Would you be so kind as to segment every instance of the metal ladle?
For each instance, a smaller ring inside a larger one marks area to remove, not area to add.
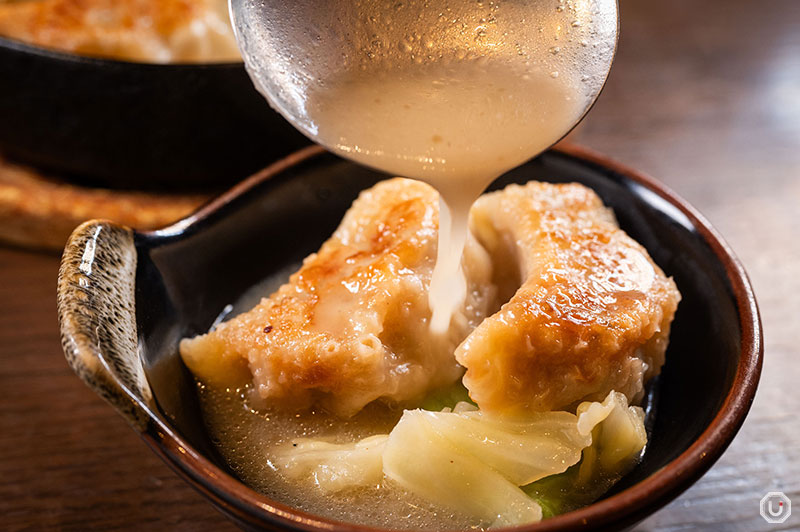
[[[272,106],[309,138],[336,152],[336,142],[321,135],[319,126],[307,110],[309,93],[324,90],[326,83],[349,72],[360,75],[369,74],[373,69],[400,68],[407,70],[427,67],[438,62],[481,61],[504,64],[519,71],[534,68],[573,79],[572,93],[582,112],[574,114],[574,121],[552,131],[551,145],[567,134],[585,115],[602,89],[612,64],[618,36],[618,9],[616,0],[307,0],[230,0],[231,16],[237,40],[247,69],[255,85]],[[402,173],[389,165],[369,163],[385,171]],[[351,139],[357,144],[367,144],[370,139]],[[341,155],[356,159],[352,154],[338,150]]]

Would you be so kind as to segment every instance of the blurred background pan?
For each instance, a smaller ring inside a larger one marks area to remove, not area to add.
[[[229,185],[282,156],[310,142],[270,108],[254,88],[241,63],[175,64],[152,64],[86,57],[44,49],[0,37],[0,152],[19,161],[67,176],[80,183],[120,188],[205,189]]]

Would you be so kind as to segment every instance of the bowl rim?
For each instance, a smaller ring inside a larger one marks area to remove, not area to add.
[[[73,64],[103,68],[114,68],[119,69],[123,68],[145,70],[151,69],[156,71],[173,70],[217,70],[222,71],[244,69],[244,61],[194,62],[182,62],[162,63],[138,61],[102,56],[84,55],[64,50],[39,45],[11,37],[0,35],[0,49],[22,54],[26,54],[45,60],[60,61],[66,64]]]
[[[741,332],[741,350],[732,385],[717,413],[698,439],[665,466],[638,483],[612,496],[580,509],[533,524],[512,527],[507,530],[538,532],[563,531],[580,527],[617,528],[634,523],[671,501],[702,476],[723,453],[743,423],[754,398],[763,363],[763,334],[759,310],[750,281],[741,263],[721,236],[697,210],[670,189],[652,177],[580,145],[562,142],[550,150],[572,159],[621,176],[653,192],[683,214],[723,266],[737,309]],[[255,526],[290,527],[296,530],[341,532],[368,532],[382,529],[340,522],[312,515],[271,500],[251,489],[198,453],[176,433],[156,419],[151,419],[142,437],[174,470],[195,488],[242,522]],[[211,201],[190,216],[162,229],[139,233],[147,239],[176,236],[259,184],[276,176],[282,172],[328,152],[317,146],[311,146],[296,152],[260,171]]]

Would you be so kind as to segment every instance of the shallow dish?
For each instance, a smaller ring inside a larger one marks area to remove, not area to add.
[[[103,221],[89,221],[75,230],[64,252],[58,286],[58,303],[64,352],[74,371],[91,387],[119,411],[160,457],[231,519],[247,529],[336,530],[372,530],[309,515],[273,501],[253,491],[231,475],[205,434],[192,379],[177,353],[178,339],[206,331],[223,308],[269,273],[300,260],[329,236],[358,192],[386,176],[311,147],[294,154],[245,181],[184,220],[158,231],[141,233]],[[553,149],[499,179],[491,188],[537,179],[555,182],[576,181],[593,188],[616,213],[622,228],[644,245],[667,274],[674,277],[683,296],[673,326],[667,360],[659,380],[659,397],[645,459],[601,500],[585,508],[519,530],[619,529],[636,523],[684,491],[718,459],[741,426],[755,394],[762,362],[762,331],[755,298],[744,270],[722,239],[692,207],[654,180],[580,147],[567,145]]]
[[[242,63],[192,64],[149,64],[80,56],[46,49],[0,37],[0,150],[7,155],[40,168],[71,176],[86,183],[125,188],[201,188],[229,186],[269,163],[310,142],[267,105],[253,86]]]

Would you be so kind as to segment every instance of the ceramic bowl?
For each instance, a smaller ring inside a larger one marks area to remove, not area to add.
[[[87,384],[117,409],[158,455],[226,515],[246,529],[336,531],[371,530],[313,516],[268,499],[237,480],[214,449],[204,429],[192,379],[177,353],[178,339],[206,331],[224,307],[271,272],[295,263],[314,250],[329,236],[359,192],[386,176],[310,147],[272,165],[178,223],[154,232],[138,232],[103,221],[89,221],[75,230],[65,250],[58,282],[58,300],[63,346],[70,365]],[[582,529],[615,530],[632,525],[669,502],[699,478],[721,455],[740,427],[754,397],[762,361],[762,332],[755,298],[743,268],[724,241],[692,207],[654,180],[575,145],[551,150],[500,178],[491,188],[536,179],[554,182],[578,181],[594,189],[616,213],[622,228],[644,245],[667,274],[673,276],[683,296],[673,325],[667,361],[659,380],[659,400],[644,460],[603,498],[590,506],[518,530],[546,531]]]
[[[120,188],[199,189],[230,186],[271,162],[310,143],[306,138],[268,106],[253,86],[242,63],[194,64],[151,64],[87,57],[41,48],[0,37],[0,149],[5,155],[82,183]]]

